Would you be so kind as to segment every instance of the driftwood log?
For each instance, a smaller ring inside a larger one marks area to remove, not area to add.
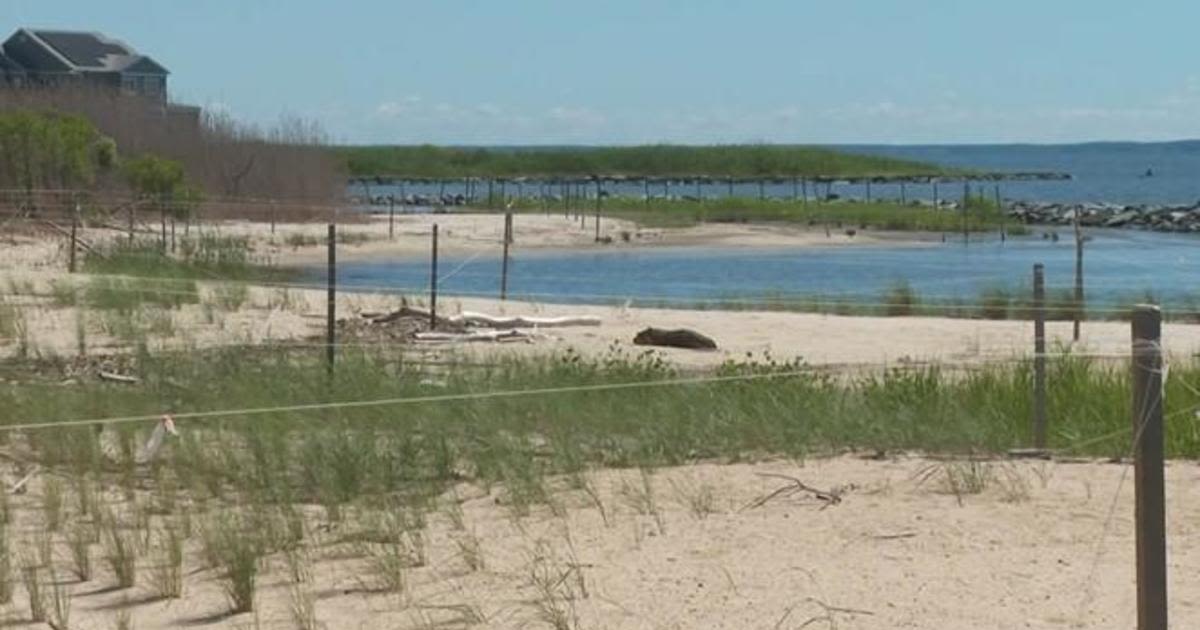
[[[588,316],[562,317],[514,316],[496,316],[475,312],[466,311],[462,313],[438,318],[439,327],[446,326],[460,330],[467,326],[504,329],[525,328],[540,328],[574,326],[598,326],[602,322],[598,317]],[[429,315],[428,310],[411,307],[406,305],[395,311],[384,314],[372,313],[366,316],[374,323],[383,324],[407,317],[428,319]]]
[[[641,345],[671,347],[690,349],[717,349],[717,345],[714,340],[698,332],[688,329],[662,329],[650,327],[642,330],[634,338],[634,345]]]

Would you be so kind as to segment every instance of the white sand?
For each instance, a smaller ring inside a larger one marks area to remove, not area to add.
[[[372,582],[366,561],[331,541],[354,528],[354,511],[332,529],[313,527],[313,581],[301,588],[316,595],[316,618],[329,630],[357,628],[426,628],[440,622],[456,628],[468,609],[485,619],[472,627],[513,629],[549,627],[540,619],[530,575],[539,544],[553,551],[545,566],[562,573],[577,565],[586,597],[573,575],[561,584],[559,605],[574,612],[580,628],[836,628],[890,630],[896,628],[1129,628],[1135,625],[1131,473],[1114,464],[990,463],[991,482],[982,494],[963,496],[961,505],[936,477],[920,484],[921,474],[939,463],[918,459],[875,462],[845,457],[807,462],[692,466],[659,471],[652,482],[661,528],[652,514],[638,514],[620,487],[641,487],[638,472],[609,470],[591,474],[608,516],[608,525],[582,493],[561,490],[556,497],[567,509],[562,519],[537,506],[533,514],[516,522],[501,490],[460,485],[465,525],[478,539],[486,567],[470,572],[452,539],[465,534],[453,530],[444,511],[429,518],[427,566],[409,571],[407,595],[363,591]],[[69,555],[61,548],[57,565],[73,596],[72,628],[113,628],[117,609],[129,610],[138,629],[195,626],[209,628],[292,627],[288,575],[283,557],[272,557],[259,580],[257,613],[229,617],[216,572],[199,566],[198,540],[190,540],[183,600],[156,600],[150,585],[155,556],[142,557],[139,587],[117,591],[107,567],[97,561],[97,576],[85,585],[66,575]],[[1170,602],[1173,627],[1188,628],[1200,623],[1200,536],[1200,485],[1193,465],[1172,463],[1167,470]],[[780,499],[756,509],[743,508],[784,482],[756,475],[761,472],[787,473],[821,489],[843,488],[843,502],[822,509],[822,502],[803,496]],[[40,510],[35,492],[17,500],[19,536],[33,536]],[[20,589],[14,605],[4,608],[9,620],[28,619],[28,602]],[[688,505],[706,488],[712,495],[712,513],[703,518]],[[1118,485],[1122,490],[1109,519]]]

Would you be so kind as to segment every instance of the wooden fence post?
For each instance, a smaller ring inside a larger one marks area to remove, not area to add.
[[[1002,243],[1006,242],[1007,234],[1007,219],[1008,215],[1003,205],[999,186],[997,183],[994,187],[994,196],[995,202],[998,212],[1000,212],[1002,221],[1000,237]]]
[[[336,227],[335,223],[329,223],[328,228],[327,244],[328,252],[327,287],[326,358],[328,372],[332,375],[334,370],[336,335]]]
[[[900,182],[900,197],[901,205],[906,205],[906,184],[902,179]]]
[[[437,322],[436,308],[437,306],[437,285],[438,279],[437,275],[438,261],[438,226],[435,222],[432,227],[431,256],[430,299],[430,330],[436,330]]]
[[[598,243],[601,239],[601,232],[600,228],[602,203],[601,199],[601,185],[600,180],[597,180],[596,189],[595,216],[595,234],[594,241]]]
[[[509,251],[512,240],[512,212],[506,212],[504,221],[503,238],[503,247],[501,276],[500,299],[506,301],[507,295],[509,260]]]
[[[389,222],[388,226],[389,240],[394,239],[394,229],[395,207],[395,200],[394,195],[389,195],[388,202],[389,200]]]
[[[270,231],[273,236],[276,232],[276,222],[277,216],[276,203],[273,198],[270,203]]]
[[[1083,318],[1084,304],[1083,265],[1083,237],[1081,231],[1078,207],[1075,211],[1074,227],[1075,247],[1074,307],[1073,312],[1073,342],[1079,342],[1081,333],[1081,319]]]
[[[1154,305],[1138,305],[1132,314],[1132,411],[1134,446],[1137,592],[1138,596],[1138,630],[1167,630],[1167,584],[1164,483],[1163,368],[1161,341],[1161,310]]]
[[[865,180],[865,198],[867,203],[870,203],[872,199],[871,190],[871,181],[869,178]]]
[[[939,208],[938,184],[936,180],[931,180],[932,190],[932,198],[933,206],[935,209]]]
[[[1045,449],[1046,437],[1046,363],[1044,285],[1044,265],[1038,262],[1033,269],[1033,305],[1034,331],[1034,373],[1033,428],[1035,449]]]
[[[76,203],[72,217],[70,236],[69,267],[69,273],[76,273],[76,261],[78,245],[77,232],[80,215],[80,208],[78,203]]]

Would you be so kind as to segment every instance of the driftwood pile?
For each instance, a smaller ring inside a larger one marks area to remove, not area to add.
[[[480,313],[468,312],[447,316],[436,316],[436,326],[427,310],[405,305],[390,313],[363,313],[358,320],[344,320],[340,321],[340,335],[345,343],[399,342],[430,343],[500,342],[529,341],[539,336],[538,329],[568,326],[598,326],[601,320],[595,317],[557,317],[497,316]]]

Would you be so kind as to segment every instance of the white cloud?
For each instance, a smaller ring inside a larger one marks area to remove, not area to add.
[[[599,126],[605,124],[606,120],[604,115],[590,108],[582,107],[557,106],[550,109],[547,116],[552,120],[561,123],[578,126],[591,127]]]

